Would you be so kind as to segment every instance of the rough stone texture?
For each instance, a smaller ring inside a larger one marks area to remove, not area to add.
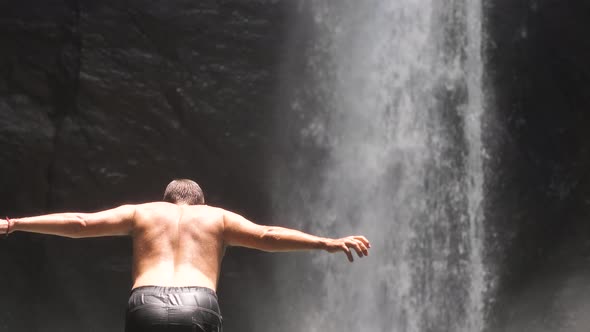
[[[245,1],[144,1],[24,0],[1,2],[0,8],[0,152],[2,183],[0,187],[0,212],[11,216],[69,210],[91,211],[125,203],[160,199],[164,187],[172,177],[195,178],[205,189],[209,203],[234,209],[260,222],[265,222],[266,148],[276,99],[280,57],[290,4],[267,0]],[[0,257],[5,263],[0,282],[6,286],[0,304],[0,329],[10,331],[122,331],[124,309],[130,282],[130,244],[128,239],[95,239],[73,240],[30,234],[16,234],[1,244]],[[256,280],[265,270],[251,265],[254,253],[232,249],[226,258],[220,291],[228,331],[249,330],[248,297],[255,296]]]
[[[517,1],[494,0],[487,2],[486,14],[488,83],[494,95],[490,96],[490,108],[485,140],[489,148],[486,213],[490,232],[488,260],[494,267],[497,295],[489,307],[492,330],[509,331],[587,331],[590,322],[584,322],[588,310],[581,310],[590,289],[578,287],[590,281],[590,272],[587,267],[590,256],[590,200],[590,181],[588,170],[590,166],[589,139],[590,117],[588,111],[590,104],[590,41],[585,35],[590,29],[590,5],[584,1],[521,0]],[[577,291],[571,292],[572,284]]]

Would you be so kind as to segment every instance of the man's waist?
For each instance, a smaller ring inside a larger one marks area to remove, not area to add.
[[[198,312],[202,315],[209,316],[214,315],[216,320],[221,320],[221,313],[215,291],[209,288],[200,286],[168,286],[147,285],[137,287],[131,291],[128,302],[127,309],[129,313],[142,309],[147,312],[153,312],[158,313],[167,312],[171,315],[184,315],[187,313]]]
[[[210,294],[217,297],[215,290],[207,287],[201,286],[169,286],[147,285],[142,285],[144,286],[139,286],[132,289],[131,294],[136,292],[140,292],[146,294],[150,293],[157,294],[170,294],[181,293],[202,292]]]

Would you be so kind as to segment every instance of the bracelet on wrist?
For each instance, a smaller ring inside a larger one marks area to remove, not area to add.
[[[10,231],[11,222],[10,218],[6,217],[5,216],[5,220],[7,221],[7,227],[5,235],[5,237],[8,237],[8,235]]]

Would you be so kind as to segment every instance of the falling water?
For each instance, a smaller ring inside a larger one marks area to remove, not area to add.
[[[291,220],[289,225],[329,236],[363,234],[370,239],[373,247],[370,256],[350,265],[340,255],[319,255],[293,257],[293,264],[277,263],[275,278],[283,300],[277,303],[284,315],[272,326],[261,324],[257,330],[306,331],[456,331],[475,332],[484,330],[485,271],[482,262],[483,214],[481,116],[483,111],[481,43],[481,2],[465,0],[348,0],[330,1],[319,0],[301,2],[300,14],[312,35],[300,52],[305,61],[298,81],[293,84],[287,111],[276,135],[292,135],[288,165],[277,165],[275,210],[277,220]]]

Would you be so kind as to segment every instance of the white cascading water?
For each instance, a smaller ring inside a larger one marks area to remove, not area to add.
[[[307,44],[304,77],[290,103],[290,112],[301,125],[297,132],[306,149],[316,150],[313,154],[296,150],[293,165],[278,168],[277,177],[275,210],[277,220],[293,220],[289,225],[327,236],[363,234],[371,240],[372,250],[369,256],[349,265],[342,255],[315,254],[277,265],[276,278],[282,301],[276,304],[284,314],[276,323],[257,326],[257,331],[325,331],[476,332],[484,330],[485,269],[482,262],[483,240],[483,185],[481,123],[483,110],[481,40],[481,2],[465,0],[315,0],[301,3],[312,18],[314,37]]]

